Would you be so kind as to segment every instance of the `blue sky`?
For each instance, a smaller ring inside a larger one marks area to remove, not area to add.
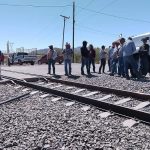
[[[0,0],[0,9],[1,11],[0,16],[1,20],[0,27],[0,49],[6,50],[6,43],[8,40],[13,43],[13,50],[20,47],[29,48],[47,48],[48,45],[52,44],[56,47],[61,47],[62,43],[63,18],[60,17],[60,14],[70,16],[70,19],[66,21],[65,41],[72,43],[72,6],[60,7],[22,7],[3,5],[1,4],[19,4],[23,5],[56,6],[72,5],[73,0]],[[150,10],[149,8],[150,4],[150,0],[125,0],[127,1],[119,0],[75,0],[76,6],[76,11],[75,42],[75,47],[80,46],[83,40],[87,40],[88,44],[92,44],[96,47],[101,47],[102,44],[108,46],[122,34],[125,38],[129,36],[136,35],[143,33],[150,32]],[[118,17],[113,17],[109,15],[117,16]],[[99,12],[99,13],[92,12],[94,11]]]

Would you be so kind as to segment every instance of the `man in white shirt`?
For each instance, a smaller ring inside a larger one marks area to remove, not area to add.
[[[53,45],[51,45],[50,44],[49,49],[47,53],[48,67],[48,74],[51,74],[51,65],[53,69],[53,75],[55,75],[55,61],[57,56],[57,52],[53,49]]]

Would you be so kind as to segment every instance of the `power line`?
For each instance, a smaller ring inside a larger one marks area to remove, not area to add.
[[[99,11],[100,12],[104,10],[106,8],[110,6],[119,0],[112,0],[112,1],[103,6]],[[91,1],[93,2],[95,0]],[[89,16],[90,15],[86,16],[89,17]],[[84,8],[86,8],[85,6]],[[90,4],[90,3],[89,2],[89,4]],[[82,10],[83,12],[83,9]],[[79,21],[80,21],[80,20],[79,19]]]
[[[104,33],[109,35],[118,36],[118,34],[114,33],[105,32],[105,31],[101,29],[102,30],[92,28],[87,26],[81,25],[80,25],[77,23],[75,23],[75,25],[77,28],[86,29],[91,31],[96,32]],[[70,24],[74,24],[72,22],[68,22]]]
[[[34,42],[38,43],[39,41],[40,39],[41,41],[41,33],[46,32],[47,32],[46,28],[47,30],[50,24],[48,23],[46,23],[48,24],[43,27],[40,28],[42,29],[38,30],[40,31],[35,34]],[[64,13],[64,11],[65,11],[69,8],[67,6],[67,9],[65,7],[61,9],[63,10],[61,11],[57,14],[55,15],[60,16],[58,15]],[[56,16],[54,16],[50,19],[52,20],[56,19]],[[44,38],[45,39],[47,35],[47,33],[45,37],[45,35],[43,36]],[[70,7],[72,3],[69,3],[68,6],[70,5]]]
[[[94,0],[89,1],[87,4],[86,4],[84,8],[88,7],[90,4],[94,2]],[[78,15],[84,10],[80,11],[77,15]]]
[[[107,16],[116,18],[121,19],[132,21],[141,22],[150,23],[150,21],[138,19],[131,18],[123,17],[111,14],[106,13],[102,13],[102,12],[89,9],[81,7],[82,6],[79,6],[77,7],[83,10],[87,10],[86,11],[95,13]]]
[[[4,3],[0,3],[0,6],[5,6],[18,7],[32,7],[39,8],[46,7],[44,8],[49,7],[47,8],[52,7],[56,8],[65,7],[69,7],[72,5],[39,5],[25,4],[26,5],[20,4],[10,4]]]
[[[110,6],[116,2],[118,1],[116,0],[112,0],[111,2],[107,4],[99,10],[102,11],[106,8]]]
[[[90,4],[94,2],[94,0],[93,0],[89,1],[89,2],[85,7],[85,8],[89,6]]]
[[[102,30],[97,29],[93,29],[93,28],[81,25],[75,24],[78,28],[82,28],[87,29],[92,31],[97,32],[103,33],[115,36],[118,36],[118,34],[106,32]]]

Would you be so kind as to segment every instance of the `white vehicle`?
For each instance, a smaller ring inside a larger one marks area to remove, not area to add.
[[[143,45],[142,39],[148,37],[149,37],[150,40],[150,31],[149,33],[147,33],[135,36],[132,36],[132,39],[134,42],[138,53],[139,47]],[[148,44],[150,45],[150,41],[149,39],[147,43]],[[150,52],[149,50],[149,54],[150,56]]]
[[[14,53],[9,56],[9,60],[10,64],[18,64],[22,65],[24,63],[30,63],[31,65],[35,65],[34,64],[36,61],[37,57],[34,55],[29,55],[28,53],[22,52],[17,52],[19,53]]]

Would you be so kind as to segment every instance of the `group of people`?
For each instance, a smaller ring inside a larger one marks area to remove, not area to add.
[[[64,56],[64,61],[65,71],[65,75],[67,76],[71,75],[71,64],[73,53],[73,49],[72,51],[71,47],[69,43],[66,43],[65,48],[62,53]],[[57,57],[57,53],[55,49],[54,51],[53,45],[50,45],[49,48],[47,55],[48,65],[48,74],[51,74],[52,73],[51,70],[51,65],[53,69],[53,74],[54,76],[55,74],[55,61]]]
[[[87,72],[88,75],[92,74],[90,72],[90,67],[92,63],[93,68],[93,72],[95,72],[95,59],[96,53],[94,48],[92,44],[89,45],[89,48],[87,48],[87,42],[85,41],[83,41],[83,46],[81,48],[81,74],[84,75],[85,75],[84,70],[84,66],[86,66]],[[68,43],[66,43],[65,48],[62,52],[64,58],[64,62],[65,76],[71,76],[72,74],[72,68],[71,66],[73,54],[73,50],[71,49],[71,45]],[[47,55],[48,63],[48,74],[51,74],[52,73],[51,70],[51,65],[53,69],[53,71],[53,75],[55,75],[55,60],[57,56],[57,52],[54,50],[53,45],[50,45],[49,48]]]
[[[138,53],[134,53],[136,52],[136,48],[134,43],[131,37],[129,37],[127,41],[123,38],[120,39],[116,42],[112,43],[112,47],[109,47],[109,51],[107,52],[104,45],[102,46],[100,51],[99,54],[100,64],[98,73],[101,74],[101,73],[105,73],[105,69],[107,58],[108,60],[108,64],[111,77],[118,73],[118,76],[126,77],[126,79],[130,79],[129,73],[129,69],[130,71],[131,76],[135,78],[139,78],[146,75],[149,71],[150,73],[150,53],[149,46],[147,43],[148,38],[142,38],[143,44],[139,49]],[[84,68],[86,65],[86,71],[87,75],[91,75],[91,71],[90,69],[92,65],[93,71],[94,73],[95,71],[95,62],[96,52],[92,44],[90,44],[87,48],[87,41],[83,41],[81,49],[81,75],[85,75]],[[71,69],[71,65],[73,53],[73,49],[72,51],[70,43],[66,43],[65,48],[62,52],[64,56],[64,62],[65,74],[66,76],[70,76],[72,71]],[[51,74],[51,65],[53,68],[53,73],[55,76],[55,60],[57,56],[57,52],[53,49],[53,45],[51,45],[47,54],[48,64],[48,74]]]
[[[137,51],[134,43],[131,37],[129,37],[126,42],[125,38],[121,38],[118,42],[119,43],[113,43],[112,46],[109,51],[109,71],[111,72],[110,74],[112,77],[115,73],[119,76],[125,77],[126,79],[130,79],[130,77],[136,78],[140,78],[144,76],[146,76],[147,73],[150,72],[150,55],[149,45],[147,44],[147,40],[149,40],[149,38],[142,38],[143,44]],[[130,71],[131,77],[129,74],[129,69]]]

